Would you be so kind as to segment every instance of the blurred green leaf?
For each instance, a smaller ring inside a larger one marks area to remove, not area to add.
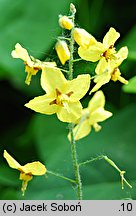
[[[130,79],[128,84],[123,86],[123,90],[128,93],[136,93],[136,76]]]
[[[129,51],[128,55],[128,59],[133,60],[135,61],[136,59],[136,45],[135,41],[136,35],[136,26],[134,26],[128,33],[125,38],[121,41],[121,43],[124,47],[124,45],[128,46]]]
[[[12,59],[11,52],[14,48],[15,44],[18,42],[28,50],[28,52],[36,58],[41,58],[43,59],[47,58],[47,52],[48,54],[48,58],[53,59],[52,53],[48,53],[49,49],[56,41],[57,36],[60,32],[60,28],[58,24],[58,15],[62,13],[62,14],[69,13],[69,8],[70,0],[62,1],[64,0],[52,1],[47,1],[43,0],[35,1],[31,0],[27,2],[27,6],[25,0],[11,1],[13,0],[9,0],[0,2],[0,12],[1,16],[0,25],[1,29],[0,38],[0,52],[2,53],[1,58],[0,64],[0,68],[3,68],[5,72],[5,77],[14,83],[17,88],[24,88],[25,84],[24,85],[25,74],[22,60]],[[1,76],[4,76],[3,70],[0,70]],[[77,2],[79,0],[74,0],[73,3]]]
[[[1,165],[0,170],[0,185],[9,186],[16,187],[20,184],[19,177],[19,172],[12,169],[6,165]]]
[[[9,188],[4,188],[2,192],[1,190],[1,194],[0,199],[3,200],[17,200],[21,197],[20,196],[17,190],[16,190]]]

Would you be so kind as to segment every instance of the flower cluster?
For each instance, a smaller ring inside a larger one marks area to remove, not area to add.
[[[25,106],[37,112],[44,114],[50,115],[56,113],[59,120],[64,122],[73,123],[75,124],[74,132],[76,140],[80,139],[90,133],[92,125],[95,131],[99,131],[101,127],[97,123],[103,121],[113,115],[109,112],[104,110],[105,99],[104,95],[102,91],[97,91],[103,85],[107,83],[111,80],[116,81],[118,80],[126,85],[128,81],[123,78],[119,69],[120,64],[127,58],[128,52],[127,47],[123,47],[117,52],[114,45],[120,35],[112,26],[104,37],[102,43],[98,41],[90,34],[86,30],[79,28],[75,27],[71,16],[59,15],[59,24],[61,28],[66,29],[71,31],[71,36],[74,41],[79,45],[78,52],[79,56],[84,60],[94,62],[99,61],[95,69],[94,83],[96,83],[94,87],[90,90],[90,94],[95,91],[96,93],[91,99],[87,108],[83,109],[80,100],[85,96],[88,91],[90,87],[91,76],[88,74],[84,74],[80,75],[72,80],[67,80],[61,71],[57,66],[55,62],[43,62],[28,55],[28,53],[20,44],[16,44],[15,48],[12,52],[12,56],[15,58],[21,58],[24,62],[25,66],[25,70],[28,74],[26,81],[28,85],[30,82],[31,76],[36,74],[40,70],[42,70],[41,79],[41,87],[45,90],[46,94],[35,98],[28,102]],[[55,46],[56,51],[62,65],[69,61],[71,55],[69,45],[66,40],[59,38]]]
[[[129,82],[122,77],[121,78],[121,73],[118,67],[119,67],[122,62],[126,59],[128,55],[128,51],[127,47],[123,47],[117,52],[114,46],[114,45],[116,41],[120,36],[120,35],[115,29],[111,27],[103,39],[102,43],[97,41],[94,37],[83,29],[77,28],[75,28],[73,32],[73,36],[75,40],[79,46],[78,51],[79,56],[83,59],[88,61],[95,62],[99,61],[96,67],[95,71],[96,75],[94,81],[96,84],[90,92],[91,93],[96,91],[103,85],[107,83],[111,80],[116,81],[118,80],[123,83],[126,84]]]
[[[45,94],[34,98],[24,105],[36,112],[49,115],[56,114],[60,121],[65,122],[72,123],[73,126],[72,131],[74,140],[78,140],[86,136],[91,132],[92,128],[97,132],[102,127],[98,124],[112,116],[112,113],[104,109],[105,103],[105,98],[104,93],[100,90],[101,86],[107,83],[111,80],[115,82],[118,80],[124,84],[129,83],[121,75],[119,67],[123,61],[127,58],[128,52],[127,47],[123,47],[117,52],[114,45],[120,34],[115,29],[111,27],[104,37],[102,42],[97,41],[97,39],[85,30],[81,28],[77,28],[74,23],[74,17],[76,10],[73,4],[70,4],[70,10],[71,14],[69,16],[61,15],[59,17],[59,24],[62,29],[70,32],[69,38],[59,37],[56,43],[55,48],[57,54],[61,64],[64,65],[69,61],[69,70],[64,72],[67,72],[65,76],[55,62],[47,62],[36,59],[28,54],[27,50],[22,47],[19,43],[16,44],[14,49],[11,54],[13,58],[19,58],[23,60],[25,65],[25,72],[27,73],[26,84],[30,84],[32,76],[37,74],[41,69],[41,86],[45,93]],[[46,169],[44,165],[38,162],[29,163],[23,166],[22,166],[5,151],[4,152],[4,157],[7,161],[10,167],[20,171],[20,180],[22,180],[22,191],[24,195],[28,183],[32,178],[33,175],[42,175],[46,173]],[[73,79],[73,59],[74,45],[75,41],[79,45],[78,50],[78,55],[84,60],[98,63],[95,69],[95,76],[92,78],[89,74],[83,74],[79,75]],[[95,92],[95,93],[90,100],[87,108],[83,108],[80,100],[85,96],[88,91],[91,93]],[[93,78],[95,84],[91,90],[90,88],[90,83]],[[72,135],[68,133],[68,138],[71,142]]]

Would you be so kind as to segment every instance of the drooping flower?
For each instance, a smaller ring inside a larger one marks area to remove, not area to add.
[[[38,161],[30,163],[28,163],[23,166],[22,166],[9,154],[8,153],[5,149],[4,151],[4,155],[3,153],[4,158],[8,161],[7,162],[11,168],[16,169],[20,171],[20,178],[18,179],[22,180],[22,187],[21,189],[23,194],[23,196],[25,192],[29,181],[32,180],[33,176],[34,175],[38,176],[43,175],[46,173],[46,169],[44,165]]]
[[[91,93],[96,91],[103,85],[107,83],[111,80],[115,81],[119,80],[121,83],[126,84],[128,83],[128,81],[124,79],[121,75],[121,73],[119,69],[119,67],[123,61],[124,60],[127,58],[128,54],[128,48],[126,47],[122,47],[116,54],[116,61],[114,60],[112,60],[108,62],[103,57],[99,62],[95,70],[96,74],[94,81],[96,84],[92,89],[90,92]]]
[[[80,47],[78,49],[78,53],[81,58],[85,60],[95,62],[103,58],[103,56],[106,60],[107,61],[112,59],[116,59],[115,52],[116,54],[116,51],[114,45],[116,41],[120,36],[120,35],[115,29],[111,27],[103,39],[103,43],[97,42],[94,43],[87,47],[82,46],[82,44],[80,44]]]
[[[39,60],[34,58],[33,56],[29,56],[29,55],[26,49],[24,49],[18,42],[15,46],[15,50],[12,51],[11,54],[13,58],[18,58],[23,60],[25,65],[25,71],[27,74],[27,76],[25,82],[28,86],[29,85],[31,81],[31,78],[32,76],[37,74],[37,72],[47,65],[54,66],[52,67],[56,66],[56,63],[54,62],[43,62]]]
[[[107,112],[104,108],[105,103],[105,99],[104,95],[102,91],[97,91],[99,92],[96,92],[92,99],[90,101],[87,108],[83,109],[81,118],[79,119],[77,124],[74,128],[73,133],[74,131],[74,136],[75,140],[78,140],[86,136],[91,132],[93,126],[96,132],[100,130],[101,128],[101,126],[97,123],[104,121],[113,115],[112,114],[112,113],[108,111]],[[70,141],[70,134],[68,134],[68,138]]]
[[[72,21],[68,16],[64,16],[60,15],[59,20],[59,25],[63,28],[69,30],[71,30],[72,29],[74,25]]]
[[[52,68],[48,67],[48,68],[42,70],[41,80],[41,84],[42,88],[46,91],[46,94],[38,97],[36,97],[30,101],[25,106],[37,112],[44,114],[50,115],[56,113],[59,120],[63,121],[64,122],[74,122],[81,117],[82,107],[82,106],[79,100],[85,95],[89,88],[90,84],[90,75],[86,74],[87,75],[80,75],[76,78],[70,81],[66,79],[60,70],[60,69],[56,68]]]
[[[64,63],[70,59],[70,53],[67,43],[63,40],[58,40],[58,41],[55,46],[55,49],[60,60],[63,65],[66,64]]]

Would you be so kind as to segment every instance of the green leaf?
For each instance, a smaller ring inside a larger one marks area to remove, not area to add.
[[[136,93],[136,76],[130,79],[128,84],[123,86],[123,88],[124,92],[131,93]]]

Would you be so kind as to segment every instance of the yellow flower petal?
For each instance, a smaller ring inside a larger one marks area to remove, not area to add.
[[[101,122],[112,116],[112,113],[108,111],[104,110],[105,109],[101,107],[97,109],[90,115],[90,117],[89,121],[92,126],[95,122],[96,123]]]
[[[105,49],[102,43],[98,42],[96,43],[88,48],[89,49],[84,48],[80,46],[78,49],[78,53],[81,58],[85,60],[94,62],[98,61],[101,57],[101,55],[105,50]]]
[[[107,62],[104,57],[102,57],[97,65],[96,69],[95,70],[96,74],[97,74],[94,80],[94,81],[96,84],[92,89],[89,94],[91,94],[91,93],[96,91],[103,85],[109,82],[111,78],[110,72],[111,73],[110,61]]]
[[[48,93],[50,93],[56,89],[57,89],[62,92],[63,92],[64,88],[64,84],[65,85],[67,81],[64,76],[62,72],[56,67],[45,67],[44,69],[43,67],[41,78],[41,85],[44,90]]]
[[[74,39],[77,43],[78,45],[84,48],[87,48],[92,45],[96,43],[97,42],[95,38],[85,30],[81,28],[74,28],[72,32],[72,35]]]
[[[81,99],[87,92],[89,90],[90,84],[90,79],[91,81],[90,77],[91,78],[89,74],[84,74],[82,75],[78,75],[77,78],[74,79],[70,81],[67,81],[67,83],[65,93],[73,92],[73,94],[71,94],[70,99],[71,100],[75,101],[76,99],[76,101]]]
[[[70,53],[67,43],[64,41],[60,40],[56,43],[55,48],[55,49],[60,60],[63,65],[66,64],[64,63],[70,59]]]
[[[56,62],[40,62],[42,63],[42,67],[46,68],[47,67],[53,67],[53,68],[57,66]]]
[[[102,85],[103,85],[109,82],[111,78],[111,76],[109,72],[104,72],[103,74],[97,75],[95,79],[94,80],[94,81],[96,84],[91,90],[89,93],[90,94],[100,89]]]
[[[78,101],[76,102],[71,102],[67,103],[68,108],[66,107],[60,107],[58,111],[57,112],[57,116],[59,119],[60,120],[64,122],[72,123],[76,123],[77,119],[79,119],[81,116],[82,110],[82,106],[80,102]]]
[[[77,140],[78,140],[88,135],[91,131],[91,125],[90,125],[88,120],[87,119],[85,120],[80,124],[80,123],[76,126],[75,126],[73,131],[74,133],[74,139]],[[69,133],[68,136],[68,138],[71,142],[71,138]]]
[[[119,37],[120,37],[120,33],[118,33],[115,29],[111,27],[103,39],[103,44],[107,50],[112,44],[114,47],[114,44]]]
[[[105,58],[103,56],[98,63],[95,70],[96,74],[99,75],[104,73],[108,71],[109,71],[110,63],[110,61],[107,62]]]
[[[93,125],[95,132],[99,132],[100,131],[102,127],[97,123],[94,123]]]
[[[92,99],[90,101],[88,105],[88,108],[83,109],[82,112],[82,117],[76,122],[74,123],[78,124],[75,126],[73,131],[74,133],[75,140],[81,139],[82,138],[86,136],[90,133],[92,126],[93,126],[96,132],[100,130],[101,128],[101,126],[97,123],[105,120],[111,116],[112,116],[112,113],[108,111],[104,110],[105,100],[105,99],[104,95],[102,91],[97,91],[99,92],[96,92]],[[68,139],[71,140],[70,134],[68,134]]]
[[[10,167],[14,169],[18,169],[22,167],[12,156],[11,157],[5,149],[4,151],[3,157],[4,155],[4,157],[7,161]]]
[[[119,76],[118,79],[121,83],[126,84],[128,84],[128,81],[126,79],[121,76]]]
[[[88,105],[88,111],[91,113],[95,111],[97,109],[101,107],[104,107],[105,103],[105,97],[102,91],[98,91],[98,93],[97,91],[91,99]]]
[[[35,162],[29,163],[28,163],[23,166],[22,165],[22,169],[26,174],[29,173],[33,175],[44,175],[46,173],[46,169],[44,165],[38,161]]]
[[[117,67],[119,67],[122,62],[127,58],[128,54],[128,48],[126,47],[122,47],[116,54],[116,61],[112,60],[110,63],[110,68],[111,66],[112,70]]]
[[[18,58],[22,59],[22,60],[27,62],[31,61],[31,60],[26,49],[24,49],[18,42],[15,46],[15,50],[13,50],[11,54],[13,58]]]
[[[48,115],[56,113],[58,109],[58,106],[52,102],[56,99],[55,98],[53,95],[44,95],[42,96],[36,97],[28,102],[29,103],[25,104],[26,107],[31,109],[35,111],[36,112],[38,112],[44,114],[48,114]]]

